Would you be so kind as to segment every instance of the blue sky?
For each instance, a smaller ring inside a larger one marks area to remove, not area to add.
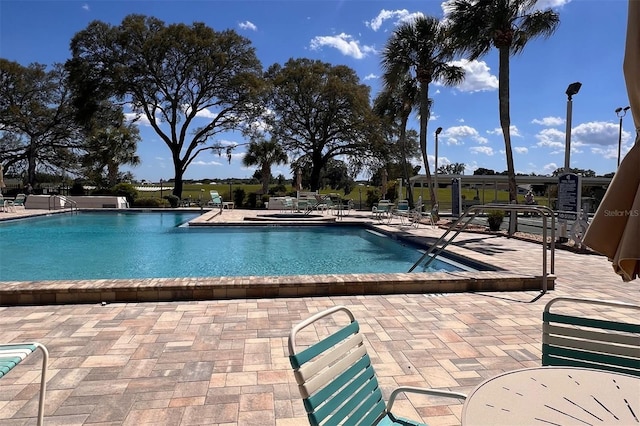
[[[340,1],[289,0],[283,1],[258,0],[198,1],[157,0],[153,1],[68,1],[0,0],[0,57],[26,65],[35,62],[51,65],[69,59],[69,42],[73,36],[95,19],[118,25],[125,16],[134,13],[154,16],[168,23],[204,22],[215,30],[232,29],[251,40],[264,69],[275,63],[283,63],[290,58],[305,57],[353,67],[363,83],[371,86],[372,99],[380,89],[380,52],[398,23],[420,13],[443,18],[445,2],[431,0],[413,1],[344,0]],[[553,7],[560,15],[560,26],[552,38],[533,40],[521,54],[511,59],[511,118],[515,168],[520,173],[548,174],[564,164],[567,99],[565,92],[570,82],[582,82],[581,91],[573,97],[571,166],[595,171],[600,174],[616,171],[619,121],[614,109],[628,105],[622,67],[627,14],[627,0],[540,0],[539,5]],[[494,51],[479,61],[458,63],[467,69],[467,80],[458,87],[431,86],[430,93],[434,101],[429,127],[429,156],[433,172],[434,132],[437,127],[444,127],[439,139],[439,165],[455,162],[465,163],[467,175],[479,167],[501,171],[506,169],[503,140],[499,127],[497,83],[498,62]],[[156,181],[174,177],[169,150],[148,126],[140,123],[142,141],[137,149],[143,163],[132,171],[137,178]],[[243,148],[238,148],[229,165],[224,157],[203,153],[188,169],[185,179],[252,177],[254,170],[242,167]],[[623,120],[622,156],[630,149],[635,135],[630,112]],[[239,134],[227,134],[218,139],[224,143],[245,143]],[[291,176],[288,166],[274,168],[273,173]],[[409,126],[418,129],[415,119]]]

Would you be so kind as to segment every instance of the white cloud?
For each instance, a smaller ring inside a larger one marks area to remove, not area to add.
[[[130,112],[126,113],[124,113],[125,119],[130,123],[134,122],[139,125],[151,127],[150,122],[146,116],[147,115]]]
[[[564,150],[565,144],[565,133],[559,130],[551,128],[541,130],[535,137],[539,141],[535,144],[540,147],[547,147],[555,149],[560,149]]]
[[[510,135],[514,137],[521,137],[523,136],[519,133],[519,129],[514,125],[510,125]],[[500,128],[496,128],[493,130],[488,130],[487,133],[490,134],[496,135],[503,136],[502,129]]]
[[[484,144],[488,143],[488,140],[480,135],[477,130],[469,126],[464,125],[460,126],[455,126],[447,128],[443,133],[442,137],[446,139],[448,145],[460,145],[464,144],[464,139],[469,139],[477,143]]]
[[[344,33],[334,36],[318,36],[313,38],[310,43],[310,48],[313,50],[319,50],[323,47],[327,46],[332,47],[340,51],[343,55],[352,57],[356,59],[361,59],[371,54],[375,54],[376,52],[374,48],[369,46],[361,46],[359,41],[353,39],[353,37]]]
[[[365,81],[379,78],[379,76],[375,74],[372,73],[365,76],[363,80]]]
[[[470,146],[469,151],[474,154],[482,154],[490,156],[494,155],[494,152],[492,148],[488,146],[477,146],[475,147],[471,147]]]
[[[514,147],[513,149],[516,153],[521,154],[527,154],[528,152],[528,148],[526,147]]]
[[[538,0],[535,6],[535,8],[539,10],[543,10],[551,8],[556,9],[561,8],[565,5],[571,2],[571,0]]]
[[[453,65],[461,67],[465,70],[465,78],[463,82],[455,87],[462,92],[469,92],[492,91],[498,89],[498,80],[497,76],[491,74],[490,69],[484,61],[469,61],[465,59],[451,62],[450,65]],[[435,85],[443,85],[439,80]]]
[[[560,167],[556,164],[557,163],[552,162],[543,166],[543,170],[547,173],[545,174],[551,174]]]
[[[85,4],[82,5],[82,9],[86,11],[89,11],[90,9],[89,5],[85,3]]]
[[[227,164],[219,161],[212,160],[210,161],[198,160],[196,160],[191,163],[191,165],[198,166],[221,166],[225,164]]]
[[[591,145],[606,146],[613,145],[617,146],[618,141],[619,125],[617,124],[606,122],[587,122],[579,125],[573,128],[571,137],[572,147],[574,143],[578,146],[587,145]],[[623,131],[622,138],[622,142],[627,142],[631,137],[630,133]]]
[[[246,21],[238,24],[238,26],[242,29],[246,30],[257,31],[257,26],[251,22],[250,21]]]
[[[554,127],[559,126],[565,123],[564,119],[560,117],[545,117],[541,119],[535,119],[531,121],[531,123],[541,125],[547,127]]]
[[[413,20],[418,17],[424,16],[424,14],[420,12],[412,13],[405,9],[399,10],[388,10],[382,9],[377,16],[370,21],[366,21],[365,25],[370,28],[374,31],[378,31],[386,20],[394,20],[396,25],[402,22],[408,22]]]
[[[196,117],[205,118],[212,118],[210,119],[216,118],[218,114],[216,113],[214,113],[207,109],[202,109],[204,110],[201,110],[196,113]]]

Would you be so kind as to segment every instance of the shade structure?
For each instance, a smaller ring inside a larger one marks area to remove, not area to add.
[[[623,159],[585,235],[584,243],[596,251],[607,256],[612,262],[613,269],[625,281],[635,280],[640,274],[640,143],[638,139],[638,130],[640,126],[640,0],[629,0],[627,31],[623,69],[632,113],[636,129],[636,139],[633,146]]]

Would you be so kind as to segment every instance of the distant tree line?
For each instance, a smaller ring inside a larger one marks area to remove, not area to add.
[[[383,91],[371,101],[369,87],[361,83],[353,68],[298,57],[263,69],[249,40],[230,30],[217,31],[201,23],[168,25],[153,16],[129,15],[117,26],[95,20],[70,40],[71,58],[64,64],[54,64],[49,71],[41,63],[24,66],[5,60],[0,61],[0,159],[11,174],[25,171],[25,180],[34,185],[38,169],[76,176],[107,185],[126,177],[118,171],[122,164],[139,164],[135,146],[141,141],[134,123],[123,118],[126,111],[147,122],[170,151],[174,168],[174,195],[181,197],[185,172],[196,158],[207,153],[230,157],[235,148],[218,141],[219,134],[238,130],[248,139],[245,165],[258,165],[264,192],[270,181],[272,164],[290,163],[293,178],[300,169],[305,187],[315,191],[328,181],[348,186],[359,173],[366,171],[376,180],[401,178],[406,182],[423,168],[428,178],[431,202],[435,202],[428,160],[427,127],[434,100],[429,97],[429,86],[435,82],[453,86],[463,81],[465,72],[451,61],[461,55],[473,61],[496,47],[499,57],[499,116],[504,138],[510,198],[517,201],[509,127],[509,57],[522,51],[529,40],[551,36],[560,22],[556,12],[536,8],[536,0],[453,0],[444,21],[425,15],[403,24],[392,33],[382,53]],[[406,128],[411,113],[418,113],[420,125],[417,133]]]

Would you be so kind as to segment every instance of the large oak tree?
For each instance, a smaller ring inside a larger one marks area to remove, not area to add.
[[[165,25],[164,21],[139,15],[129,15],[117,26],[98,21],[91,22],[88,27],[75,35],[71,42],[72,58],[67,63],[77,95],[77,104],[85,120],[91,117],[100,101],[110,97],[127,104],[137,113],[143,116],[170,150],[174,166],[174,195],[181,197],[183,185],[183,177],[188,167],[200,153],[214,151],[219,153],[226,148],[214,140],[215,135],[232,130],[242,130],[256,114],[260,104],[255,100],[263,86],[262,67],[249,40],[232,30],[216,31],[202,23]]]
[[[24,184],[36,185],[36,171],[59,173],[69,172],[73,173],[78,170],[78,155],[83,145],[81,128],[75,124],[75,113],[71,100],[71,95],[64,68],[58,64],[49,69],[44,65],[35,63],[28,66],[23,66],[16,62],[0,59],[0,156],[6,171],[15,174],[25,171]]]
[[[267,118],[269,131],[292,157],[298,156],[302,163],[311,165],[310,179],[309,184],[312,191],[319,189],[322,170],[332,158],[348,160],[351,174],[355,175],[375,156],[376,148],[381,141],[377,118],[373,114],[369,97],[369,87],[360,83],[359,79],[354,70],[344,65],[334,65],[308,59],[290,59],[284,66],[277,64],[272,65],[266,73],[267,79],[271,84],[271,89],[265,101],[270,112]]]

